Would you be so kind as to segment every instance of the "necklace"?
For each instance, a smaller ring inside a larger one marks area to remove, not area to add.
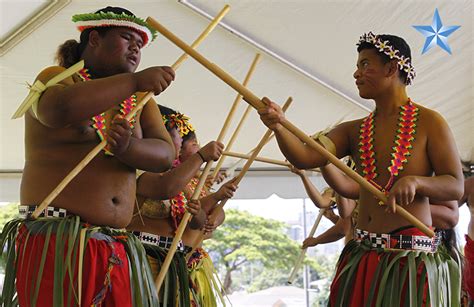
[[[95,130],[101,141],[105,140],[106,134],[106,126],[105,111],[103,113],[96,115],[92,118],[93,123],[92,126]],[[132,96],[124,100],[120,105],[120,114],[124,117],[128,115],[133,109],[136,105],[137,97],[134,93]],[[93,79],[88,71],[88,69],[84,68],[79,71],[78,74],[82,81],[87,81]],[[134,128],[134,124],[136,120],[135,115],[130,121],[131,126],[132,130]],[[107,154],[111,154],[110,152],[104,149]]]
[[[376,164],[374,146],[375,111],[371,113],[363,121],[360,127],[359,144],[360,159],[364,178],[380,190],[384,192],[390,190],[394,182],[395,178],[403,169],[404,165],[407,161],[415,137],[416,129],[416,121],[418,120],[419,110],[409,99],[407,104],[400,107],[400,115],[398,119],[398,125],[397,134],[394,141],[395,145],[391,154],[392,159],[388,168],[390,177],[386,185],[382,187],[374,181],[378,174],[376,168]]]

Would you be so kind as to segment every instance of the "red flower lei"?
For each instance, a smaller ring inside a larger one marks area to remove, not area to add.
[[[392,159],[388,170],[390,174],[390,178],[386,185],[383,187],[376,183],[374,180],[378,175],[376,171],[376,165],[373,139],[374,141],[374,122],[375,112],[372,112],[368,117],[364,119],[360,127],[359,144],[360,159],[364,178],[380,190],[384,192],[390,190],[394,182],[396,176],[403,170],[403,166],[407,161],[415,137],[416,129],[416,121],[418,120],[419,110],[409,98],[408,104],[400,107],[400,116],[398,120],[398,125],[397,134],[394,142],[396,146],[393,147],[393,151],[391,155]]]
[[[106,132],[106,127],[105,112],[102,113],[91,118],[93,122],[92,126],[96,131],[101,141],[105,140]],[[137,104],[137,97],[135,94],[123,101],[120,105],[120,112],[124,117],[128,115]],[[91,75],[89,74],[88,69],[84,68],[79,71],[78,74],[83,81],[87,81],[92,79]],[[130,121],[131,126],[132,130],[134,128],[134,124],[136,120],[135,115]],[[105,149],[103,150],[108,154],[112,154]]]

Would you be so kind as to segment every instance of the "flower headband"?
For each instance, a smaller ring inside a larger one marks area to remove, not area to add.
[[[376,35],[371,32],[369,32],[362,35],[359,40],[357,46],[365,42],[374,45],[378,51],[383,53],[387,55],[391,60],[396,58],[399,70],[403,71],[407,73],[407,77],[405,83],[407,85],[411,85],[416,75],[414,68],[411,63],[411,59],[402,55],[399,55],[400,51],[391,46],[389,40],[382,41],[379,35]]]
[[[149,26],[144,20],[134,15],[130,15],[124,12],[120,14],[112,12],[97,12],[95,13],[77,14],[72,17],[72,21],[76,23],[77,29],[81,32],[89,28],[106,27],[125,27],[130,28],[138,32],[141,36],[143,40],[143,47],[148,45],[157,37],[157,31]]]
[[[189,121],[190,118],[181,113],[178,112],[178,113],[166,115],[163,115],[163,120],[164,124],[170,128],[174,128],[175,127],[177,128],[179,132],[181,137],[182,137],[190,133],[190,132],[194,132],[195,130]]]

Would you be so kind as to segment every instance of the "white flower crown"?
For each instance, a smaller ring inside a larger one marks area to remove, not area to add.
[[[413,83],[413,79],[415,78],[416,74],[415,70],[411,63],[411,59],[402,55],[399,55],[400,51],[391,46],[389,40],[382,41],[379,36],[371,32],[369,32],[362,35],[359,40],[357,46],[364,42],[374,45],[379,52],[382,52],[387,55],[391,59],[396,59],[399,69],[406,72],[407,76],[405,84],[409,85]]]

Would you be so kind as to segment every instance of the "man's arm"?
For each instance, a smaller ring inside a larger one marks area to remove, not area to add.
[[[113,106],[119,104],[134,93],[140,91],[152,91],[157,94],[166,88],[174,78],[174,71],[168,67],[152,67],[137,73],[124,73],[105,78],[96,79],[85,82],[79,82],[75,83],[71,77],[54,86],[48,88],[41,96],[38,102],[37,111],[37,117],[40,122],[48,127],[57,128],[64,127],[90,118],[107,110]],[[44,83],[66,69],[62,67],[51,67],[44,70],[36,78]]]
[[[327,163],[327,159],[316,151],[302,142],[288,130],[281,125],[281,123],[285,117],[281,109],[276,103],[272,102],[267,98],[262,99],[268,105],[264,108],[258,110],[261,119],[267,127],[274,131],[280,150],[291,164],[300,169],[305,169],[322,166]],[[342,157],[348,154],[349,148],[348,125],[343,123],[332,130],[328,135],[329,137],[335,145],[338,157]]]
[[[351,217],[353,212],[357,205],[356,201],[355,200],[346,198],[339,195],[336,196],[336,201],[340,217],[343,218]]]
[[[433,200],[430,199],[430,208],[433,226],[440,229],[449,229],[454,228],[457,224],[459,220],[459,209],[457,201],[446,201],[442,202]]]
[[[328,165],[321,167],[321,173],[323,177],[330,187],[332,187],[336,192],[338,194],[346,198],[353,199],[359,199],[359,184],[352,179],[346,175],[335,166],[332,164],[328,164]]]
[[[154,99],[150,99],[145,106],[140,117],[140,123],[143,134],[143,139],[132,137],[129,140],[128,147],[125,143],[125,150],[121,152],[114,149],[114,136],[110,131],[115,127],[109,127],[107,139],[111,150],[120,161],[134,168],[154,172],[162,172],[168,170],[171,166],[175,156],[175,149],[172,140],[163,123],[162,117]],[[126,129],[126,124],[121,128]]]
[[[323,233],[316,237],[310,237],[304,240],[303,244],[303,248],[306,248],[320,244],[323,244],[335,242],[345,237],[345,232],[346,226],[344,225],[351,222],[349,217],[344,219],[340,218],[336,224]]]
[[[223,144],[212,141],[199,150],[204,160],[201,157],[199,153],[196,153],[191,156],[185,161],[169,171],[165,173],[156,173],[146,172],[140,176],[137,186],[137,194],[150,198],[158,200],[168,199],[176,195],[180,192],[184,190],[186,186],[196,174],[203,163],[211,160],[215,160],[219,158],[223,149]]]
[[[290,170],[301,178],[307,194],[317,208],[327,208],[332,204],[331,198],[332,194],[326,193],[323,196],[316,188],[309,178],[304,170],[298,169],[293,166],[290,166]]]

